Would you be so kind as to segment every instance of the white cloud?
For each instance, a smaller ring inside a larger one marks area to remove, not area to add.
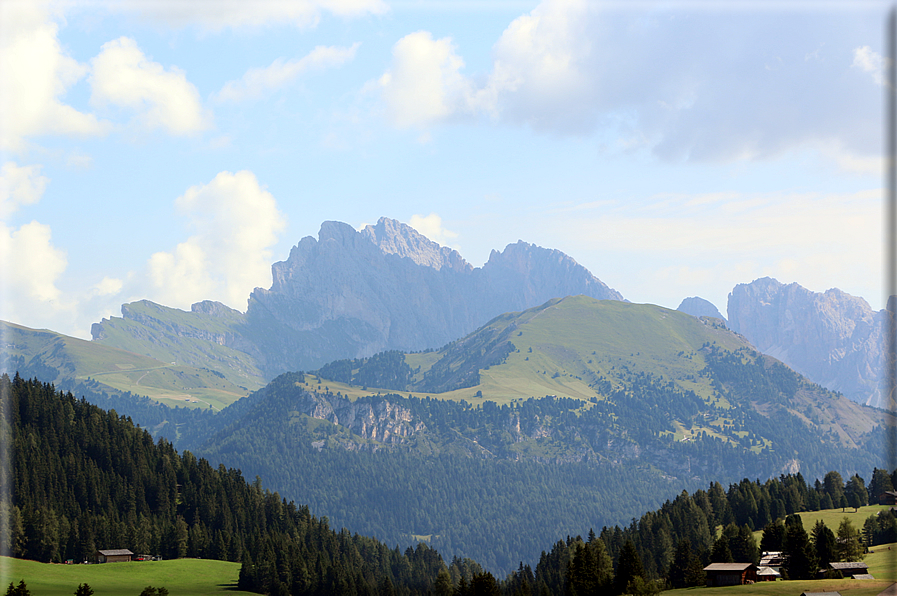
[[[511,21],[493,46],[491,65],[485,72],[462,75],[463,58],[447,38],[434,41],[428,32],[413,33],[395,44],[392,61],[379,81],[385,116],[398,127],[426,127],[464,117],[487,116],[494,121],[525,126],[544,133],[598,137],[607,151],[646,151],[665,161],[722,162],[775,159],[790,151],[838,145],[845,167],[868,171],[868,158],[881,153],[881,95],[873,89],[857,88],[855,78],[845,76],[852,66],[879,77],[880,57],[854,41],[879,32],[869,30],[870,15],[863,12],[827,12],[818,17],[811,11],[756,11],[739,2],[717,10],[707,10],[697,3],[674,8],[648,3],[631,10],[583,0],[544,0],[533,10]],[[770,31],[789,31],[789,35],[770,35]]]
[[[339,66],[353,58],[360,44],[356,43],[350,47],[318,46],[303,58],[285,61],[282,57],[277,59],[269,66],[264,68],[253,68],[247,71],[239,81],[228,81],[216,95],[218,101],[238,102],[251,99],[257,99],[270,94],[290,83],[307,70],[315,69],[319,70]]]
[[[124,283],[122,280],[106,276],[98,283],[93,286],[92,290],[96,295],[103,296],[108,296],[117,294],[123,289]]]
[[[67,262],[65,253],[53,246],[51,239],[51,230],[49,226],[33,221],[16,229],[0,224],[0,262],[4,263],[3,282],[9,292],[14,288],[15,296],[5,308],[11,307],[13,311],[26,310],[31,306],[30,302],[47,303],[59,301],[62,296],[56,284],[58,277],[66,270]]]
[[[41,165],[19,166],[13,162],[6,162],[0,170],[0,219],[4,219],[17,210],[19,206],[33,204],[39,201],[42,196],[49,181],[47,177],[40,175]]]
[[[250,2],[243,0],[186,1],[182,0],[121,0],[107,3],[110,9],[137,12],[143,16],[176,27],[197,25],[203,30],[217,32],[226,29],[243,29],[285,24],[302,28],[317,26],[324,11],[343,17],[356,17],[368,14],[384,14],[389,8],[383,0],[254,0]]]
[[[877,85],[881,86],[883,83],[883,69],[884,61],[882,56],[871,49],[870,46],[864,46],[854,49],[854,58],[852,66],[870,74]]]
[[[172,252],[160,252],[152,255],[148,263],[152,299],[173,307],[186,308],[194,302],[206,299],[218,300],[244,311],[247,298],[255,287],[270,285],[272,256],[269,249],[276,241],[285,224],[274,197],[261,186],[252,172],[241,171],[236,173],[220,172],[209,184],[192,187],[176,201],[178,210],[189,218],[195,233],[187,240],[177,245]]]
[[[488,86],[496,101],[503,95],[503,108],[511,112],[511,117],[524,120],[538,127],[543,127],[546,118],[555,123],[573,108],[574,117],[581,118],[585,103],[593,94],[591,78],[592,74],[586,71],[586,60],[591,55],[593,43],[588,26],[590,13],[588,4],[582,0],[545,1],[530,13],[517,18],[507,27],[494,47],[494,63]]]
[[[393,47],[393,58],[391,66],[380,78],[378,82],[388,117],[397,127],[426,126],[460,113],[470,113],[476,100],[472,82],[460,73],[465,63],[457,54],[450,38],[434,40],[429,32],[419,31],[401,38]]]
[[[139,48],[135,40],[125,37],[103,44],[101,53],[91,61],[92,71],[90,79],[91,89],[91,104],[99,107],[110,105],[136,111],[135,119],[143,126],[149,129],[161,128],[172,134],[183,135],[207,129],[211,123],[211,116],[201,105],[198,91],[186,78],[186,74],[175,66],[166,71],[162,65],[147,58]]]
[[[39,2],[3,2],[0,17],[0,112],[0,149],[18,151],[25,150],[25,138],[41,135],[101,135],[109,131],[110,125],[97,119],[93,114],[85,114],[62,102],[61,98],[69,88],[86,74],[88,68],[67,55],[63,50],[57,38],[58,26]]]
[[[441,217],[437,213],[432,213],[426,216],[415,214],[411,216],[409,223],[410,226],[429,239],[443,246],[449,246],[452,241],[457,238],[458,234],[444,228]]]

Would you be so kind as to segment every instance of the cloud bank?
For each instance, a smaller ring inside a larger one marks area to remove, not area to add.
[[[177,210],[188,219],[194,233],[170,252],[159,252],[152,255],[147,264],[151,299],[173,307],[188,308],[194,302],[207,299],[217,300],[240,310],[245,310],[246,301],[253,288],[271,285],[271,247],[286,224],[273,196],[261,186],[252,171],[235,172],[220,172],[209,184],[190,187],[176,202]]]
[[[868,45],[856,46],[862,26],[852,21],[850,12],[841,20],[807,11],[756,11],[736,8],[718,11],[650,5],[648,11],[606,10],[601,4],[582,0],[545,0],[532,11],[513,20],[493,45],[489,73],[465,74],[463,57],[451,38],[434,39],[426,30],[410,34],[395,42],[391,62],[377,82],[385,115],[396,127],[425,129],[444,123],[476,118],[529,128],[544,134],[603,137],[609,148],[622,151],[646,150],[664,161],[728,162],[745,159],[771,159],[790,151],[822,144],[849,155],[836,163],[865,159],[880,153],[881,56]]]

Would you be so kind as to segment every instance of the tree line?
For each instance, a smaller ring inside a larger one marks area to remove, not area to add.
[[[604,526],[600,532],[560,540],[542,553],[534,567],[522,561],[501,580],[470,558],[454,557],[448,564],[433,547],[423,543],[401,550],[374,539],[332,528],[327,518],[314,517],[307,506],[296,505],[263,488],[260,478],[248,483],[237,469],[213,466],[189,452],[178,453],[166,439],[157,440],[113,410],[108,412],[44,383],[0,376],[0,426],[14,466],[3,472],[3,487],[12,487],[12,498],[2,500],[3,554],[43,561],[89,560],[98,549],[123,548],[167,557],[201,557],[241,562],[240,588],[267,594],[429,594],[466,596],[476,594],[581,594],[596,590],[611,594],[656,592],[661,587],[702,584],[702,569],[709,561],[756,561],[761,550],[782,550],[791,556],[784,572],[793,579],[814,576],[817,567],[830,561],[860,557],[863,547],[895,540],[897,521],[891,512],[867,519],[861,530],[844,523],[835,532],[818,523],[808,532],[801,523],[800,512],[830,507],[858,507],[895,488],[897,473],[874,468],[868,485],[857,473],[845,479],[834,471],[809,484],[798,472],[763,481],[745,479],[724,489],[717,481],[690,494],[685,491],[626,526]],[[764,528],[760,546],[754,542],[751,531]],[[482,520],[457,518],[458,525],[477,525]],[[538,473],[526,480],[537,486]]]

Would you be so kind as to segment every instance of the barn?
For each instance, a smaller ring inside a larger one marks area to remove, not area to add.
[[[109,550],[98,550],[96,554],[98,563],[126,562],[130,562],[134,553],[127,549],[113,549]]]
[[[713,563],[704,568],[706,576],[706,583],[707,587],[723,586],[740,585],[748,583],[753,583],[757,581],[757,566],[752,563]]]

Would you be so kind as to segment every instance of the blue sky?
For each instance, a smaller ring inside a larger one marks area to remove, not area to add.
[[[519,239],[566,252],[631,301],[674,307],[687,295],[710,299],[724,314],[730,289],[766,275],[821,291],[835,286],[882,307],[882,86],[884,3],[757,2],[405,1],[373,0],[40,2],[0,1],[0,258],[4,263],[0,318],[88,338],[91,323],[118,313],[122,303],[145,298],[179,308],[211,298],[243,311],[252,288],[270,286],[270,265],[327,219],[361,226],[385,216],[406,222],[480,267],[491,252]]]

